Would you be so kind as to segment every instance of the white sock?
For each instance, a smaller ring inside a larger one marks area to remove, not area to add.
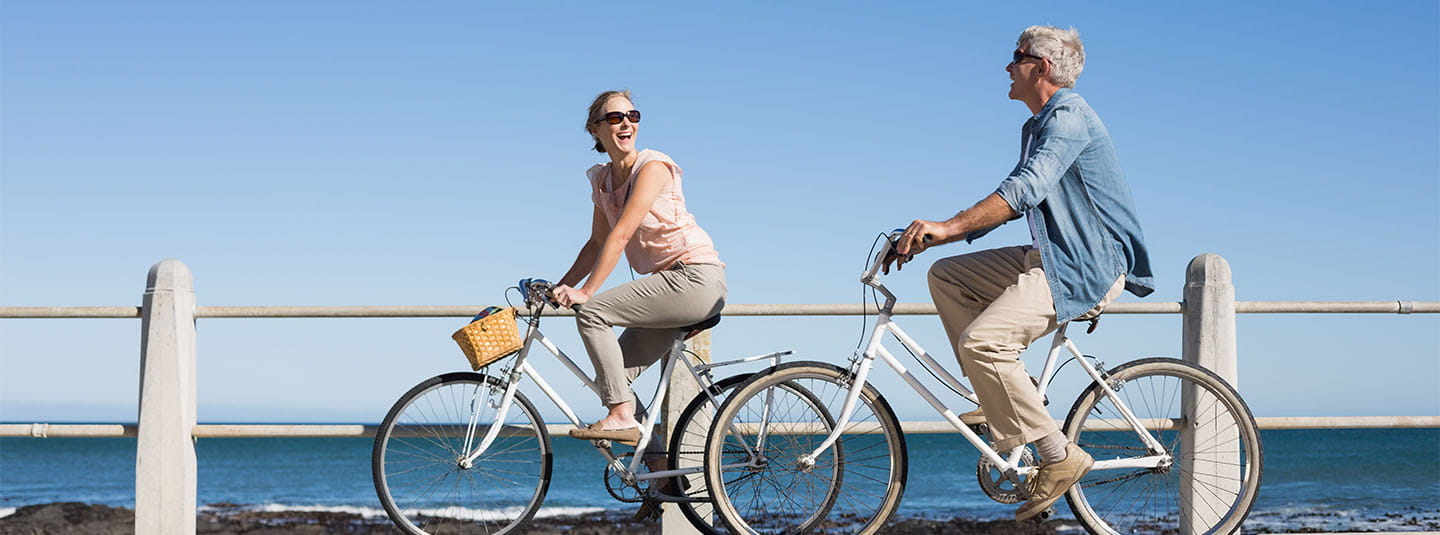
[[[1062,461],[1067,457],[1066,448],[1069,442],[1064,435],[1057,431],[1043,437],[1034,443],[1043,462],[1047,464],[1051,464]]]

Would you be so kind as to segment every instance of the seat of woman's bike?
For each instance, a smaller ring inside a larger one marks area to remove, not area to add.
[[[721,319],[721,314],[718,313],[698,323],[681,328],[686,332],[684,339],[688,339],[700,333],[717,325]]]

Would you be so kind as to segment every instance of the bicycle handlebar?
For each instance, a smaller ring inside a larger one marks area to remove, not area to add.
[[[538,310],[538,307],[548,304],[557,309],[561,307],[553,300],[553,290],[555,285],[547,280],[535,278],[527,278],[519,281],[517,285],[528,308]]]
[[[895,229],[886,236],[887,240],[887,247],[883,253],[882,264],[888,264],[893,260],[897,258],[902,258],[906,262],[913,260],[913,254],[901,255],[897,252],[898,246],[898,239],[903,233],[905,229]]]
[[[886,243],[884,247],[875,257],[871,267],[862,277],[861,281],[868,284],[875,281],[883,268],[898,258],[903,258],[904,262],[910,262],[913,258],[913,254],[901,255],[897,253],[898,239],[903,233],[905,229],[896,229],[885,235]],[[928,234],[922,238],[927,243],[934,238]]]

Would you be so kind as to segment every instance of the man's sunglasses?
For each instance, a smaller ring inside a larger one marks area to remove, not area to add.
[[[624,119],[629,119],[631,123],[638,123],[641,119],[641,113],[637,110],[631,110],[627,112],[621,112],[617,111],[607,113],[600,119],[594,122],[598,123],[603,121],[611,125],[616,125],[621,124]]]
[[[1017,64],[1028,58],[1032,59],[1041,60],[1043,61],[1045,58],[1036,55],[1030,54],[1017,50],[1012,53],[1012,60],[1011,64]]]

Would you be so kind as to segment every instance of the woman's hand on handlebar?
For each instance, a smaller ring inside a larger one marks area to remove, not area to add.
[[[553,293],[553,299],[561,307],[569,308],[586,303],[592,296],[590,293],[582,288],[575,288],[565,285],[561,285],[554,288]]]

